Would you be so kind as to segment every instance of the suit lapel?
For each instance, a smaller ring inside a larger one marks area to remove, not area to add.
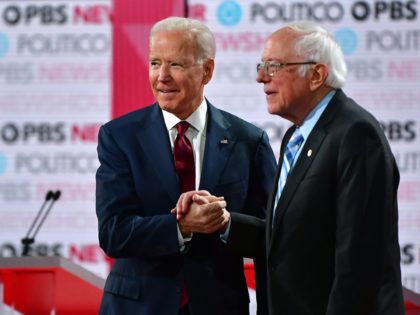
[[[178,181],[174,165],[172,152],[168,134],[161,111],[161,110],[156,102],[150,115],[146,117],[143,121],[139,122],[140,128],[136,135],[139,144],[150,167],[154,168],[156,175],[156,179],[160,181],[162,189],[166,189],[171,199],[176,203],[180,194]]]
[[[301,182],[313,161],[316,157],[327,134],[326,127],[333,118],[336,112],[339,108],[339,103],[344,102],[346,97],[341,90],[338,90],[334,96],[309,135],[309,136],[290,174],[289,175],[283,190],[275,212],[274,223],[269,225],[269,230],[272,230],[272,233],[267,235],[270,249],[269,250],[270,254],[272,245],[282,232],[279,229],[282,221],[292,199],[300,183]],[[282,147],[278,173],[276,179],[278,181],[284,150],[285,144],[282,143]],[[270,205],[270,216],[272,216],[272,209],[274,201],[274,196]],[[285,139],[289,139],[293,131],[291,131],[285,135]],[[311,150],[311,154],[307,153]]]
[[[287,210],[288,206],[294,195],[300,183],[311,164],[313,160],[316,156],[323,141],[325,137],[325,132],[321,131],[323,130],[314,129],[311,133],[300,154],[297,161],[289,175],[279,200],[275,214],[274,220],[273,231],[273,239],[278,233],[279,224]],[[311,155],[306,153],[311,149]]]
[[[283,138],[281,146],[278,164],[276,172],[275,180],[275,184],[273,185],[273,189],[269,198],[269,202],[268,203],[269,206],[267,214],[267,223],[270,228],[266,229],[267,237],[267,238],[271,243],[272,228],[271,228],[273,224],[273,214],[276,192],[277,194],[278,183],[283,161],[285,147],[289,140],[295,129],[294,125],[292,127],[288,129]]]
[[[206,138],[203,163],[201,172],[200,189],[205,189],[211,192],[213,191],[224,169],[229,156],[235,144],[236,140],[234,136],[229,130],[230,124],[222,114],[221,111],[213,107],[208,101],[208,116]]]

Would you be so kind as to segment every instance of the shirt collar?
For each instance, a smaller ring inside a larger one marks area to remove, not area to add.
[[[305,119],[303,123],[299,128],[300,131],[304,139],[307,139],[309,135],[312,130],[330,101],[335,94],[337,90],[331,90],[320,102],[309,114]]]
[[[186,121],[199,132],[203,131],[205,127],[206,120],[207,114],[207,107],[208,107],[205,97],[196,110],[184,121]],[[162,110],[164,120],[167,130],[169,131],[173,128],[181,121],[178,117],[171,113],[164,110]]]

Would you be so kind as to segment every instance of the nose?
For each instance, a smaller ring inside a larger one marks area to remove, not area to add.
[[[161,81],[167,81],[170,77],[170,73],[169,66],[165,65],[161,65],[158,71],[158,80]]]
[[[264,83],[268,82],[271,78],[267,75],[266,74],[264,70],[265,69],[259,69],[261,70],[257,70],[256,77],[256,81],[259,83]]]

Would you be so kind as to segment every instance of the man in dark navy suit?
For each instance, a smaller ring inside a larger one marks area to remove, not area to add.
[[[204,98],[204,86],[211,80],[214,68],[215,42],[212,33],[200,22],[190,19],[173,17],[158,22],[151,30],[149,58],[149,79],[157,103],[113,120],[101,127],[99,134],[98,153],[100,164],[97,174],[96,208],[99,225],[99,242],[106,254],[115,259],[105,285],[100,314],[174,315],[179,314],[206,315],[249,315],[249,297],[243,270],[243,257],[228,250],[220,240],[220,231],[225,229],[227,220],[224,211],[238,212],[264,218],[269,193],[274,179],[276,163],[266,133],[254,126],[224,111],[217,109]],[[200,189],[225,197],[209,199],[210,203],[192,207],[190,212],[178,220],[172,212],[182,191]],[[263,258],[255,260],[257,275],[258,314],[266,314],[265,267]]]

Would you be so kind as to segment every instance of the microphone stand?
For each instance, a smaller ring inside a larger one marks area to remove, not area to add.
[[[22,246],[23,244],[22,256],[29,256],[30,246],[35,242],[35,238],[40,228],[44,222],[50,211],[54,203],[59,199],[61,193],[58,189],[56,192],[49,190],[46,195],[43,203],[29,229],[25,237],[25,238],[21,239]],[[48,204],[47,210],[43,213],[44,208]],[[32,232],[35,226],[35,230],[32,234]],[[39,218],[40,220],[38,224]]]

